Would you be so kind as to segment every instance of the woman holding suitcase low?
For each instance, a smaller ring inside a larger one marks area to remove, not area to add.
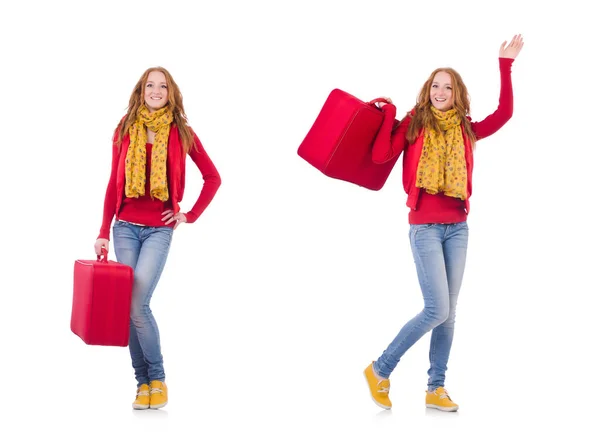
[[[424,309],[404,325],[398,334],[378,359],[367,366],[364,372],[373,399],[377,405],[388,410],[392,405],[389,397],[390,375],[405,352],[423,336],[431,330],[429,379],[425,406],[446,411],[458,411],[458,405],[452,401],[444,387],[448,360],[453,338],[457,299],[465,267],[468,237],[467,216],[469,211],[474,143],[496,132],[512,117],[513,99],[511,72],[512,63],[523,47],[523,38],[516,34],[510,43],[502,42],[499,54],[501,81],[499,106],[495,112],[480,122],[471,122],[468,92],[459,74],[451,68],[436,68],[422,87],[415,107],[393,131],[396,108],[391,102],[381,103],[385,118],[373,145],[372,160],[376,163],[388,162],[404,151],[403,168],[403,182],[408,199],[411,247],[424,300]]]
[[[158,326],[150,308],[150,301],[166,262],[174,230],[181,224],[195,222],[212,200],[221,183],[220,176],[197,136],[187,122],[180,90],[168,71],[160,66],[145,71],[136,84],[130,97],[128,109],[115,131],[113,139],[111,172],[105,196],[102,225],[95,246],[96,255],[108,253],[110,227],[114,216],[113,239],[117,261],[131,266],[135,272],[131,306],[129,348],[138,388],[133,409],[161,408],[167,404],[168,398]],[[203,174],[204,184],[192,209],[184,213],[178,207],[184,192],[186,158],[188,154]]]

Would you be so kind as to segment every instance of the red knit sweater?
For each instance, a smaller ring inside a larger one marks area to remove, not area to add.
[[[127,198],[124,193],[125,181],[125,161],[129,143],[129,134],[125,135],[120,148],[113,142],[113,151],[111,173],[106,191],[102,224],[98,238],[110,239],[110,227],[114,217],[121,218],[129,222],[151,226],[165,226],[160,213],[165,210],[171,209],[176,213],[180,211],[179,203],[182,200],[185,186],[185,173],[186,157],[183,151],[177,127],[172,125],[169,136],[167,162],[167,176],[170,200],[164,203],[149,197],[148,181],[146,181],[146,196],[135,199]],[[194,145],[190,150],[189,155],[202,174],[204,182],[202,189],[192,209],[185,214],[188,224],[196,221],[213,199],[221,183],[220,175],[197,137],[194,133]],[[151,146],[146,147],[150,149],[151,154]]]
[[[389,161],[404,152],[403,165],[403,184],[408,197],[406,205],[410,208],[409,217],[409,224],[452,223],[466,221],[469,210],[469,199],[472,189],[473,151],[470,141],[465,137],[465,155],[467,170],[467,200],[462,200],[446,196],[442,194],[432,195],[415,186],[417,169],[423,144],[423,130],[413,144],[408,143],[406,135],[411,118],[409,115],[403,119],[397,129],[392,131],[396,114],[396,107],[392,104],[386,104],[383,108],[385,115],[384,121],[375,140],[372,153],[372,160],[376,163],[383,163]],[[481,121],[470,123],[477,140],[482,139],[496,132],[511,118],[513,110],[513,97],[511,75],[511,67],[514,59],[506,58],[499,58],[501,82],[499,105],[496,111]]]
[[[146,171],[145,194],[137,198],[133,198],[123,197],[122,204],[119,213],[120,220],[148,226],[152,226],[156,227],[165,225],[163,218],[162,212],[166,210],[172,210],[172,204],[170,200],[164,202],[159,199],[152,198],[150,194],[150,181],[152,158],[152,150],[153,144],[148,143],[146,146]],[[168,225],[172,228],[175,224],[174,222]]]

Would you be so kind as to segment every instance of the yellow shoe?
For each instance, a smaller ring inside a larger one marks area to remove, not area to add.
[[[154,409],[162,408],[167,404],[168,400],[167,386],[164,382],[156,380],[150,382],[150,395],[149,408]]]
[[[138,387],[137,391],[136,398],[132,405],[133,409],[137,409],[139,410],[144,409],[148,409],[150,406],[150,389],[147,384],[143,384]]]
[[[375,374],[373,367],[373,362],[363,371],[365,376],[370,390],[371,396],[376,405],[384,409],[390,409],[392,406],[389,396],[390,383],[389,379],[379,379]]]
[[[426,407],[438,409],[444,411],[448,411],[452,412],[458,410],[459,406],[451,400],[446,390],[442,387],[438,387],[432,392],[426,390]]]

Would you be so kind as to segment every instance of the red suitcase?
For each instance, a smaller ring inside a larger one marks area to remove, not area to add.
[[[133,269],[129,266],[113,261],[107,260],[106,255],[102,255],[96,260],[76,260],[74,266],[74,276],[73,301],[71,319],[71,331],[82,339],[86,344],[93,345],[118,346],[127,346],[129,339],[129,327],[131,300],[133,283]]]
[[[381,190],[396,162],[398,157],[384,164],[374,164],[371,159],[371,151],[373,143],[384,118],[383,112],[376,107],[374,103],[385,100],[378,98],[366,103],[355,97],[339,89],[333,89],[329,95],[315,121],[298,149],[298,155],[327,176],[352,183],[373,190]]]

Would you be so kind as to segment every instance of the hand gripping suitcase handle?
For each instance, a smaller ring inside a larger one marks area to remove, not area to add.
[[[101,250],[101,255],[97,255],[97,261],[104,262],[104,263],[108,262],[107,257],[108,252],[107,251],[105,247],[102,247]]]
[[[378,102],[382,102],[391,103],[385,98],[381,97],[372,100],[367,103],[370,105],[374,105]]]

